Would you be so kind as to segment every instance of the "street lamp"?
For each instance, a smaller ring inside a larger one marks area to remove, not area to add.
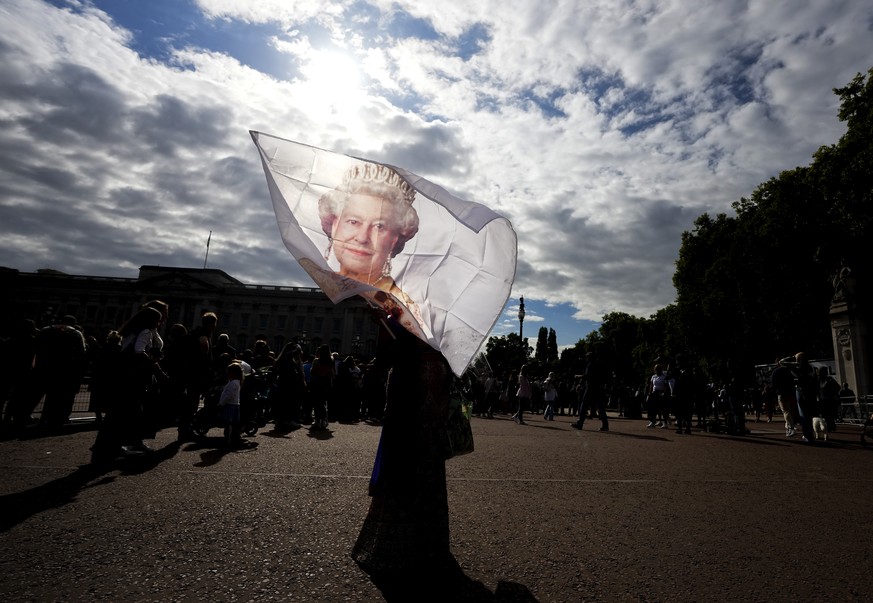
[[[361,345],[361,340],[360,335],[356,335],[352,343],[353,353],[356,357],[358,355]]]
[[[520,298],[520,305],[518,313],[518,317],[520,325],[519,334],[521,342],[522,350],[524,353],[523,328],[523,323],[525,316],[525,312],[524,299],[522,295]]]

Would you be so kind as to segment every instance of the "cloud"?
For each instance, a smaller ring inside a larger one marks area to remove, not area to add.
[[[161,57],[143,51],[143,28],[126,27],[89,3],[70,3],[66,9],[36,1],[8,0],[0,13],[0,153],[0,264],[28,271],[47,266],[70,272],[127,276],[141,264],[201,265],[208,231],[214,231],[209,262],[246,282],[309,285],[309,281],[281,246],[258,159],[246,131],[256,129],[321,147],[400,165],[509,216],[520,238],[517,288],[528,298],[573,306],[578,319],[596,320],[613,309],[646,316],[674,300],[671,276],[682,234],[702,212],[728,212],[730,204],[779,171],[808,163],[818,146],[835,142],[844,128],[835,118],[839,100],[830,91],[870,68],[872,9],[851,0],[800,6],[791,3],[602,1],[577,2],[374,0],[368,2],[196,1],[203,15],[183,32],[166,32]],[[273,69],[270,74],[215,32],[233,29],[260,37]]]

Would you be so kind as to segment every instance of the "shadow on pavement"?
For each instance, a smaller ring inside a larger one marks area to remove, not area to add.
[[[275,426],[268,431],[260,431],[259,434],[266,437],[279,438],[286,438],[292,433],[298,431],[303,427],[299,426]]]
[[[329,428],[319,429],[314,429],[310,428],[307,432],[307,436],[314,439],[321,440],[330,440],[333,436],[333,432]]]
[[[146,472],[176,454],[179,448],[178,443],[172,443],[150,454],[122,459],[108,463],[82,465],[70,474],[25,491],[11,494],[0,497],[0,532],[4,532],[31,517],[49,509],[61,507],[75,500],[78,493],[86,488],[105,485],[113,482],[117,477],[106,475],[118,469],[125,475],[134,475]]]
[[[195,467],[209,467],[214,465],[221,461],[223,457],[229,454],[254,450],[258,448],[259,444],[250,440],[245,439],[239,444],[228,446],[223,436],[221,437],[204,437],[186,446],[185,451],[190,452],[200,451],[200,461],[194,464]]]
[[[446,567],[415,571],[405,570],[393,572],[371,572],[362,567],[382,594],[387,603],[406,603],[410,601],[438,601],[504,603],[537,603],[537,600],[524,585],[508,581],[500,581],[494,594],[482,583],[467,576],[452,556]]]
[[[560,431],[565,431],[558,425],[548,425],[544,424],[534,423],[528,421],[523,425],[539,429],[553,430]]]
[[[92,431],[97,431],[98,425],[94,420],[76,420],[62,425],[49,426],[36,423],[31,424],[25,427],[17,428],[9,426],[4,426],[0,439],[5,440],[33,440],[54,437],[76,433]]]

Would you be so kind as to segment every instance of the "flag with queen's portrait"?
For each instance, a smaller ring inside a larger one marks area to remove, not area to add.
[[[444,355],[455,374],[462,374],[495,323],[511,291],[516,269],[517,237],[509,221],[483,205],[458,198],[441,187],[403,168],[348,156],[252,131],[251,135],[259,151],[283,243],[298,262],[335,304],[356,294],[386,310],[401,325]]]

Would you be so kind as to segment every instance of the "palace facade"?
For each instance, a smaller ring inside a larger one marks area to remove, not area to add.
[[[167,302],[171,308],[164,330],[178,322],[190,330],[198,324],[201,313],[215,311],[219,319],[216,335],[225,332],[238,352],[251,347],[257,339],[264,339],[277,354],[288,341],[299,343],[307,354],[311,354],[324,342],[341,355],[355,354],[368,358],[374,354],[379,329],[370,318],[366,302],[356,297],[335,305],[319,288],[245,284],[221,270],[154,266],[141,266],[138,278],[125,278],[71,275],[52,270],[41,270],[31,273],[0,267],[0,308],[5,319],[1,336],[7,336],[22,319],[33,319],[39,327],[54,323],[62,315],[74,315],[88,336],[92,335],[100,341],[110,330],[117,329],[147,301],[157,299]]]

